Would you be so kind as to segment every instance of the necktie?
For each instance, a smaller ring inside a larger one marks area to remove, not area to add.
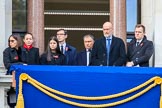
[[[109,57],[110,47],[110,43],[111,39],[106,39],[106,43],[107,55],[107,67],[109,64]]]
[[[140,45],[139,44],[139,42],[136,42],[136,46]]]
[[[61,46],[61,52],[64,54],[63,46]]]

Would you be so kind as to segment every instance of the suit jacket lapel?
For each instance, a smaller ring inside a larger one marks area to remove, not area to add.
[[[65,50],[65,54],[64,54],[66,57],[66,61],[68,65],[69,62],[69,53],[68,52],[70,49],[68,44],[66,44]]]
[[[143,46],[143,43],[146,41],[142,41],[137,47],[135,42],[132,47],[133,47],[134,51],[132,53],[131,58],[139,51],[140,51]]]
[[[142,48],[144,43],[146,42],[144,41],[142,41],[136,48],[137,52],[138,51]]]
[[[84,53],[83,57],[83,61],[86,66],[87,64],[87,53],[85,49],[84,51],[83,55]]]
[[[115,38],[113,35],[112,38],[110,48],[110,53],[115,45],[115,40],[114,42]]]
[[[103,36],[102,41],[101,43],[105,50],[106,48],[106,38],[104,37]]]

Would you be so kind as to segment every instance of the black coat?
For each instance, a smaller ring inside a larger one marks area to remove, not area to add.
[[[135,38],[132,40],[131,41],[128,45],[127,59],[129,59],[126,61],[133,61],[133,62],[135,66],[138,65],[142,67],[148,67],[149,65],[149,60],[151,56],[152,56],[154,52],[154,49],[153,42],[148,40],[147,39],[145,35],[143,39],[141,42],[137,47],[136,44],[136,40]]]
[[[82,66],[87,66],[87,54],[86,50],[84,50],[78,53],[77,54],[77,65]]]
[[[76,65],[77,64],[76,61],[77,53],[76,48],[75,48],[72,46],[68,44],[66,44],[65,52],[66,60],[66,64],[69,65]]]
[[[19,50],[14,49],[16,48],[11,48],[10,47],[6,48],[3,52],[3,61],[4,65],[7,70],[7,74],[9,74],[9,70],[11,66],[11,65],[16,64],[23,64],[20,55],[21,57],[21,48],[19,48]]]
[[[47,61],[47,53],[43,53],[40,58],[40,64],[45,65],[66,65],[66,59],[65,55],[61,54],[52,54],[51,57],[51,61]]]
[[[22,57],[21,55],[22,62],[23,62],[29,65],[35,65],[39,64],[39,49],[34,47],[29,50],[29,51],[23,47],[21,47],[22,51]]]
[[[109,59],[109,66],[123,66],[126,62],[126,54],[125,45],[123,41],[122,40],[122,39],[112,36],[112,40],[110,48]],[[99,39],[100,40],[95,41],[94,46],[92,52],[92,56],[91,65],[100,66],[107,66],[107,60],[106,39],[107,38],[103,37]]]

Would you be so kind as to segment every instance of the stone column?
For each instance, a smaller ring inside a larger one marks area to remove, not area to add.
[[[162,1],[160,0],[142,0],[141,3],[142,10],[141,15],[141,23],[145,25],[146,27],[146,34],[149,40],[152,40],[154,44],[155,49],[155,53],[153,57],[152,59],[151,57],[150,64],[152,64],[152,66],[158,67],[162,67],[162,50],[161,52],[162,44],[161,42],[162,38],[162,31],[161,33],[162,23],[161,21],[162,17],[162,9],[161,5]]]
[[[40,51],[40,53],[44,52],[44,0],[27,0],[28,4],[27,2],[28,5],[27,10],[28,11],[27,14],[28,12],[27,17],[28,15],[27,20],[27,31],[33,34],[35,42],[35,47],[38,47]]]
[[[8,38],[12,33],[12,0],[0,0],[0,38],[1,36],[0,43],[0,67],[3,67],[3,51],[7,46],[8,48]]]
[[[6,99],[7,101],[6,96],[7,95],[6,92],[10,87],[12,80],[12,76],[8,75],[4,75],[0,74],[0,80],[1,78],[0,83],[0,108],[9,108],[7,104],[7,103]]]
[[[153,36],[154,38],[153,34],[154,36],[153,32],[154,34],[154,0],[141,0],[141,22],[146,28],[146,34],[148,39],[153,41]]]
[[[118,37],[122,38],[125,43],[126,43],[126,0],[110,0],[110,20],[113,24],[114,31],[114,35],[116,35]]]
[[[141,0],[141,24],[143,24],[146,28],[146,33],[147,39],[152,40],[150,41],[154,41],[154,0]],[[150,66],[154,66],[154,58],[153,60],[154,56],[153,55],[151,59],[150,60],[150,64],[149,62]]]
[[[154,38],[155,52],[155,67],[162,67],[162,49],[161,51],[162,47],[162,28],[161,30],[162,26],[162,20],[161,22],[162,16],[162,8],[161,3],[162,5],[162,0],[155,0],[154,3],[154,9],[155,7],[154,13],[155,11],[154,16],[154,23],[155,21],[154,30]]]

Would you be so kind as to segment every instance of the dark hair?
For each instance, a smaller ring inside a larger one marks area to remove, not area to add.
[[[59,47],[59,43],[57,37],[56,36],[52,36],[52,38],[51,36],[48,42],[46,53],[47,53],[47,61],[51,61],[51,55],[50,42],[52,40],[56,41],[57,45],[56,50],[56,54],[62,54]]]
[[[29,34],[30,36],[31,34],[32,38],[34,38],[32,33],[27,32],[26,34],[25,32],[24,39],[25,37],[25,36]]]
[[[8,41],[8,45],[10,48],[10,38],[12,37],[17,41],[17,45],[19,48],[22,44],[22,40],[19,34],[13,34],[9,36]]]
[[[145,26],[141,24],[138,24],[134,27],[137,28],[141,28],[139,27],[143,28],[143,32],[145,33]]]
[[[83,36],[83,41],[85,37],[91,37],[95,42],[94,36],[91,34],[87,34]]]
[[[63,31],[64,31],[64,34],[67,35],[67,30],[63,29],[60,29],[56,32]]]

